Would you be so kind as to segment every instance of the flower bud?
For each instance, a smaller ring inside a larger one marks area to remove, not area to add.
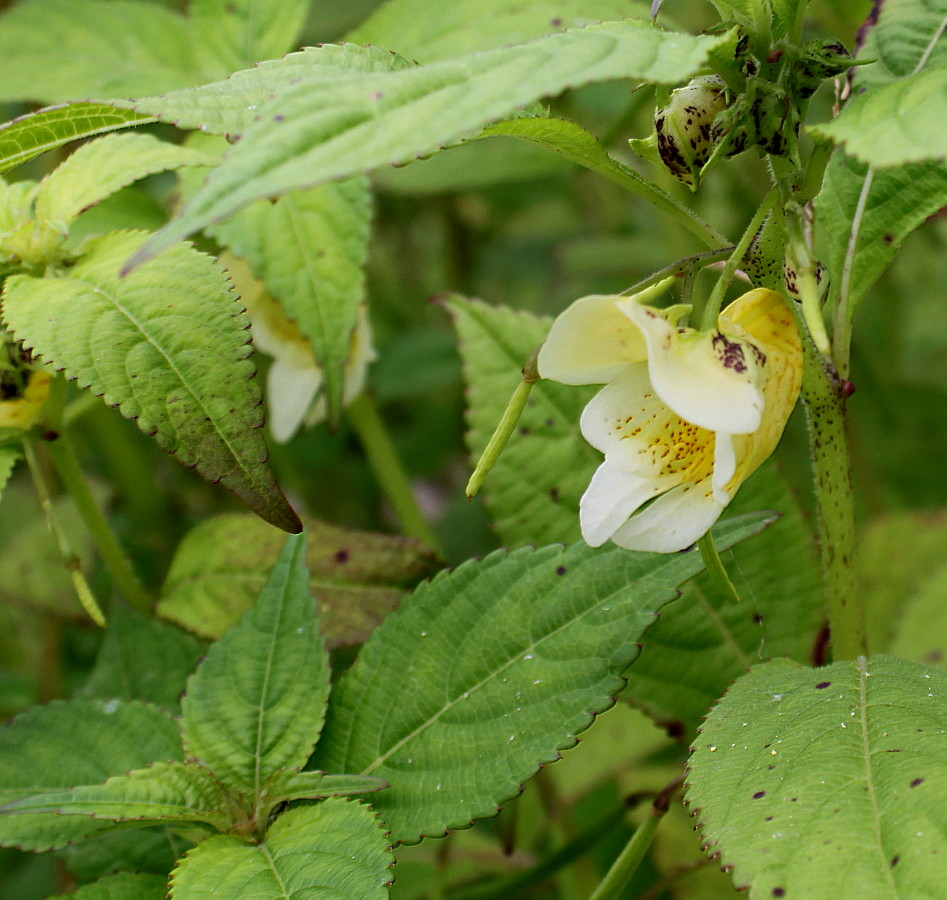
[[[714,147],[712,128],[716,116],[727,106],[724,83],[718,76],[704,76],[693,80],[686,86],[673,91],[667,106],[657,112],[655,117],[658,151],[666,167],[680,180],[695,189],[698,183],[701,170],[710,157]]]
[[[829,40],[817,40],[805,44],[792,70],[792,83],[798,96],[803,100],[813,95],[823,81],[827,78],[835,77],[850,68],[856,62],[848,51],[839,41]]]

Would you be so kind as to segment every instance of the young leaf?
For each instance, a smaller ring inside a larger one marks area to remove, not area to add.
[[[765,16],[769,18],[773,38],[777,40],[786,36],[792,25],[802,0],[711,0],[722,20],[738,22],[753,33],[757,30],[755,19],[755,8],[762,9]]]
[[[931,161],[944,162],[947,149],[947,64],[921,71],[852,98],[838,117],[827,123],[811,127],[810,132],[844,147],[848,154],[871,166],[888,167]]]
[[[85,885],[74,892],[64,895],[57,895],[58,900],[130,900],[163,900],[167,895],[167,879],[162,876],[138,873],[121,872],[104,878],[92,884]]]
[[[369,44],[395,51],[404,57],[426,63],[527,41],[547,35],[608,20],[631,18],[644,19],[648,18],[648,6],[641,0],[504,0],[456,0],[438,11],[438,15],[430,16],[430,6],[423,0],[389,0],[379,6],[368,19],[347,35],[347,40],[357,44]]]
[[[225,74],[248,67],[259,61],[281,56],[291,49],[305,20],[309,4],[304,0],[204,0],[192,0],[188,7],[189,17],[195,39],[195,52],[204,63],[205,69]]]
[[[251,201],[409,160],[476,134],[483,126],[568,87],[621,78],[677,84],[701,65],[710,49],[727,38],[666,33],[629,20],[565,32],[522,45],[479,53],[421,67],[313,84],[308,78],[286,86],[265,108],[179,216],[151,240],[137,257],[139,261],[207,224],[225,218]],[[147,107],[163,118],[159,102]]]
[[[753,897],[937,897],[942,890],[943,858],[947,850],[947,809],[942,801],[947,789],[947,767],[942,738],[947,727],[947,672],[886,655],[811,670],[787,661],[767,662],[739,680],[711,713],[692,749],[687,800],[698,816],[707,846],[730,871],[737,886],[750,888]]]
[[[267,795],[276,800],[318,799],[328,797],[368,793],[382,790],[388,786],[383,780],[369,776],[339,775],[326,774],[318,771],[305,771],[301,772],[277,772],[271,777],[266,786]]]
[[[850,316],[854,314],[860,301],[894,258],[907,236],[947,203],[947,164],[930,162],[882,170],[873,169],[838,151],[827,168],[821,192],[815,199],[817,240],[820,253],[839,287],[847,277]]]
[[[206,823],[222,831],[231,824],[230,809],[222,786],[205,766],[172,761],[155,763],[147,767],[113,777],[101,784],[81,785],[67,790],[39,793],[6,804],[2,809],[3,813],[15,816],[47,815],[89,817],[98,820],[151,823],[165,821]]]
[[[123,261],[143,243],[141,233],[113,233],[93,242],[87,254],[66,274],[52,278],[10,276],[4,284],[3,307],[6,326],[38,356],[57,367],[131,418],[163,448],[210,481],[223,483],[264,519],[287,531],[299,531],[300,523],[266,467],[259,389],[254,380],[244,316],[214,260],[183,244],[173,248],[159,261],[122,279],[118,274]]]
[[[471,561],[420,586],[372,635],[356,662],[335,687],[323,737],[313,763],[320,769],[379,776],[391,785],[373,803],[397,842],[410,842],[470,824],[474,819],[495,814],[499,803],[517,794],[525,780],[577,741],[575,735],[589,726],[595,714],[611,706],[623,683],[622,674],[638,655],[641,636],[654,621],[660,608],[676,595],[676,586],[703,568],[697,551],[670,555],[634,553],[613,546],[594,550],[581,542],[566,548],[559,546],[494,553],[480,561]],[[715,532],[723,547],[755,532],[767,520],[758,517],[728,522]]]
[[[158,760],[173,760],[182,758],[178,723],[164,711],[147,704],[75,699],[68,701],[56,701],[44,707],[36,707],[18,716],[0,730],[0,805],[36,794],[101,783],[111,776],[120,775]],[[52,814],[21,815],[0,815],[0,844],[34,850],[44,850],[81,839],[111,827],[107,824],[82,817],[64,817]]]
[[[281,897],[325,896],[363,900],[388,900],[389,867],[394,863],[388,843],[376,817],[368,807],[341,799],[329,799],[315,805],[293,809],[281,815],[267,833],[265,842],[256,846],[231,835],[211,837],[190,851],[172,874],[170,897],[174,900],[269,900]]]
[[[412,538],[350,531],[304,516],[307,535],[306,564],[309,570],[309,592],[317,599],[323,634],[329,647],[361,644],[408,588],[438,569],[434,553]],[[159,615],[207,638],[219,638],[251,607],[286,536],[255,517],[244,514],[229,514],[206,519],[180,541],[158,604]]]
[[[0,173],[7,171],[45,152],[56,149],[68,143],[152,120],[131,110],[119,109],[101,103],[84,102],[44,109],[0,125]]]
[[[729,515],[772,509],[780,514],[779,520],[753,540],[739,544],[721,556],[743,602],[735,605],[706,573],[701,573],[682,588],[682,598],[670,605],[647,634],[640,657],[629,674],[629,685],[622,697],[643,709],[655,720],[691,736],[710,707],[732,681],[761,659],[788,656],[803,661],[809,660],[824,613],[824,594],[812,533],[782,477],[772,464],[764,465],[740,490],[728,510]]]
[[[85,210],[124,187],[148,175],[185,166],[209,165],[213,160],[197,150],[168,143],[146,134],[127,133],[108,136],[85,144],[73,153],[54,171],[41,182],[36,192],[35,211],[37,219],[63,225],[69,223]]]
[[[502,542],[511,546],[579,539],[579,500],[601,458],[580,434],[577,425],[580,413],[597,388],[578,389],[542,380],[535,384],[516,431],[483,485],[485,501]],[[452,296],[448,306],[458,332],[467,392],[467,442],[472,463],[479,459],[521,377],[520,371],[529,353],[543,341],[549,329],[549,321],[527,313]]]
[[[17,4],[0,16],[0,100],[29,100],[52,103],[75,99],[141,96],[200,83],[202,78],[192,55],[192,44],[184,18],[154,4],[125,0],[121,3],[102,0],[36,0]]]
[[[146,701],[162,707],[173,714],[178,714],[187,676],[193,672],[205,650],[204,644],[183,630],[155,619],[146,617],[122,603],[114,601],[109,606],[107,630],[93,670],[81,692],[86,696]]]
[[[309,593],[308,576],[305,566],[305,536],[289,537],[252,610],[248,611],[238,625],[211,647],[206,658],[190,681],[182,705],[182,734],[186,754],[210,768],[228,788],[249,798],[258,798],[267,779],[279,769],[301,769],[312,750],[324,718],[329,686],[328,658],[319,631],[316,605]]]
[[[275,203],[260,200],[209,231],[213,237],[246,261],[311,345],[313,354],[323,371],[329,423],[337,425],[343,402],[343,370],[351,350],[351,338],[356,325],[359,303],[364,300],[364,266],[367,258],[371,207],[367,179],[357,178],[286,194]]]

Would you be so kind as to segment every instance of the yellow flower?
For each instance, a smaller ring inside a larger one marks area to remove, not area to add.
[[[287,318],[280,304],[267,293],[264,284],[254,277],[245,263],[228,253],[221,257],[231,275],[249,315],[254,347],[274,358],[267,375],[266,390],[270,432],[277,443],[284,443],[291,439],[302,424],[310,428],[326,418],[327,404],[322,390],[324,383],[323,369],[315,359],[310,342],[303,336],[294,322]],[[351,335],[349,353],[343,372],[343,404],[347,405],[365,389],[368,364],[376,358],[367,309],[360,304],[356,326]]]
[[[799,393],[802,371],[802,348],[790,310],[780,294],[763,289],[749,291],[720,313],[717,330],[700,332],[675,324],[687,307],[658,309],[645,304],[667,288],[666,282],[633,297],[591,296],[578,300],[557,318],[537,358],[540,376],[571,385],[607,383],[584,409],[579,426],[587,441],[606,456],[580,502],[580,523],[586,543],[597,547],[608,540],[629,549],[672,553],[690,546],[712,526],[740,486],[775,449]]]
[[[39,413],[49,394],[51,376],[49,372],[40,370],[30,371],[22,395],[0,400],[0,428],[9,428],[26,429],[31,425]]]

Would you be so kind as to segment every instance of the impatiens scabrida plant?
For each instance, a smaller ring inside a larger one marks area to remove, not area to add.
[[[724,898],[936,897],[942,880],[947,626],[944,328],[941,323],[947,132],[947,6],[940,0],[829,4],[816,0],[460,0],[434,12],[421,0],[373,0],[359,9],[299,0],[13,0],[0,22],[0,314],[0,665],[0,895],[190,900],[327,896],[357,900]],[[908,262],[883,275],[903,245]]]

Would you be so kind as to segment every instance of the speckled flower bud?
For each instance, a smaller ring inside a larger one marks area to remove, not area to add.
[[[679,179],[693,188],[697,186],[701,169],[710,157],[714,147],[712,128],[716,116],[726,108],[726,99],[723,81],[717,76],[704,76],[693,80],[687,85],[672,92],[669,103],[655,114],[655,125],[659,154],[666,167]]]
[[[799,97],[805,99],[812,95],[826,78],[836,77],[856,63],[846,48],[840,42],[832,40],[810,41],[802,49],[799,57],[792,70],[792,82]]]

